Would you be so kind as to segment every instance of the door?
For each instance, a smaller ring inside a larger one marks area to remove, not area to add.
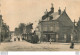
[[[56,34],[50,34],[50,37],[53,43],[54,42],[56,41]]]
[[[49,42],[50,38],[50,34],[46,34],[47,41]]]

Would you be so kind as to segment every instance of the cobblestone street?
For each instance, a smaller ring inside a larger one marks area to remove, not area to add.
[[[15,42],[9,42],[1,43],[0,47],[0,51],[72,51],[76,50],[76,51],[80,50],[80,44],[76,43],[78,44],[75,44],[74,49],[70,49],[69,46],[70,48],[70,43],[54,43],[50,44],[49,42],[46,42],[38,44],[34,44],[24,41],[18,41],[20,42],[17,41]]]

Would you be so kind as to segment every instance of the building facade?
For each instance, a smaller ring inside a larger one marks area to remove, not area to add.
[[[74,41],[76,42],[80,42],[80,17],[78,21],[79,22],[74,21],[74,25],[75,31],[74,29],[75,35],[74,38],[75,36]]]
[[[58,42],[71,42],[71,40],[73,37],[72,36],[72,32],[74,24],[73,23],[69,17],[66,12],[66,9],[63,10],[65,11],[61,11],[60,7],[58,11],[59,12],[54,12],[54,10],[53,3],[51,9],[48,13],[47,9],[44,15],[43,14],[41,21],[39,21],[38,26],[38,34],[39,32],[38,36],[39,36],[41,41],[50,41],[51,38],[51,41]]]

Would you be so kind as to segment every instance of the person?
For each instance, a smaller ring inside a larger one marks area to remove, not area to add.
[[[70,48],[73,49],[74,47],[74,42],[71,42],[71,44]]]
[[[16,41],[16,38],[14,38],[14,41]]]
[[[51,37],[49,41],[50,41],[50,45],[51,44],[51,40],[52,42]]]
[[[18,41],[20,41],[20,38],[18,36]]]

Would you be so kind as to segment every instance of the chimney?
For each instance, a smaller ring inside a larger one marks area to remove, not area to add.
[[[54,10],[53,3],[51,3],[51,12],[55,13],[54,12]]]
[[[59,6],[58,14],[61,15],[61,10]]]
[[[46,8],[46,11],[44,12],[45,16],[48,12]]]

